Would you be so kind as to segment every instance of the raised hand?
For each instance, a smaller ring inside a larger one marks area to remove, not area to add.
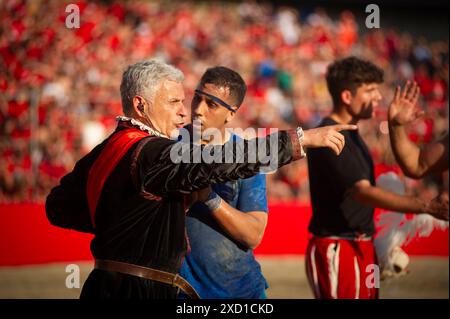
[[[334,151],[338,155],[341,153],[345,145],[345,136],[338,132],[345,130],[355,130],[358,128],[356,125],[346,124],[340,124],[336,125],[321,127],[304,131],[304,138],[302,146],[308,148],[328,147]]]
[[[416,82],[412,83],[408,80],[402,91],[400,86],[397,86],[394,97],[389,107],[388,114],[388,119],[390,124],[395,126],[398,125],[406,125],[420,118],[424,115],[424,111],[418,109],[416,105],[420,94],[420,88]]]

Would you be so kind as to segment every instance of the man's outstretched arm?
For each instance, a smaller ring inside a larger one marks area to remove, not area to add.
[[[448,197],[446,201],[439,197],[438,197],[431,201],[425,201],[417,197],[401,195],[388,191],[376,186],[372,186],[368,180],[362,180],[355,183],[355,184],[349,191],[353,198],[363,204],[376,208],[380,208],[401,213],[425,214],[429,214],[436,218],[448,221],[449,219]]]
[[[326,147],[332,149],[337,155],[343,150],[345,143],[345,138],[339,131],[346,130],[356,130],[357,126],[343,124],[312,129],[304,132],[303,141],[298,135],[296,130],[280,131],[264,138],[258,138],[251,140],[244,140],[240,147],[236,141],[231,149],[233,162],[227,162],[226,158],[227,150],[225,146],[221,146],[221,159],[220,163],[206,163],[203,159],[203,145],[188,144],[184,152],[182,144],[175,145],[175,141],[161,138],[146,144],[140,155],[139,162],[140,177],[142,188],[151,193],[160,196],[174,192],[186,194],[202,189],[210,185],[250,177],[259,173],[261,168],[266,165],[265,159],[268,159],[265,152],[261,152],[250,145],[265,145],[265,151],[269,150],[269,157],[276,160],[270,162],[277,168],[301,158],[301,148],[307,148]],[[180,159],[175,162],[171,156],[179,151],[172,152],[177,145],[183,154],[186,155],[187,163]],[[244,162],[253,157],[252,163]],[[200,160],[194,161],[195,155]],[[277,145],[273,150],[272,145]],[[237,162],[239,158],[243,160]]]

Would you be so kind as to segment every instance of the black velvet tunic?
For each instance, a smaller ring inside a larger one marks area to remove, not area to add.
[[[184,256],[187,250],[187,242],[185,234],[185,195],[213,184],[250,177],[258,173],[262,164],[258,162],[249,164],[245,163],[175,163],[171,160],[170,151],[176,141],[159,137],[150,137],[137,156],[136,169],[131,170],[133,154],[139,142],[132,146],[114,169],[104,184],[95,213],[95,230],[91,224],[86,193],[89,170],[112,135],[77,162],[73,171],[62,178],[60,184],[51,191],[46,202],[47,217],[53,225],[93,233],[95,236],[91,243],[91,251],[95,259],[106,259],[120,261],[154,268],[178,274]],[[89,276],[83,287],[81,298],[137,298],[141,299],[160,298],[176,298],[177,289],[168,285],[124,274],[95,269]],[[281,131],[277,135],[278,145],[278,166],[282,166],[300,157],[299,144],[294,131]],[[130,126],[128,122],[121,122],[113,134]],[[244,141],[244,153],[249,153],[248,142]],[[157,199],[151,199],[143,193],[151,193]],[[268,144],[269,138],[258,140]]]

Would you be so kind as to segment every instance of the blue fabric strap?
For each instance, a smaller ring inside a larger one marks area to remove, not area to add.
[[[219,208],[222,200],[221,198],[216,192],[212,191],[211,191],[209,195],[207,200],[204,203],[209,209],[212,212]]]
[[[207,97],[224,107],[233,112],[236,112],[236,110],[231,106],[219,98],[215,96],[197,89],[195,92],[196,94],[203,95]]]

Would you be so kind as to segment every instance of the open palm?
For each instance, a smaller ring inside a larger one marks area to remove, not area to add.
[[[420,89],[415,81],[412,85],[409,80],[401,91],[400,85],[396,89],[394,97],[389,107],[388,115],[390,123],[394,125],[403,125],[408,124],[421,117],[425,114],[422,110],[418,109],[416,105],[420,94]]]

